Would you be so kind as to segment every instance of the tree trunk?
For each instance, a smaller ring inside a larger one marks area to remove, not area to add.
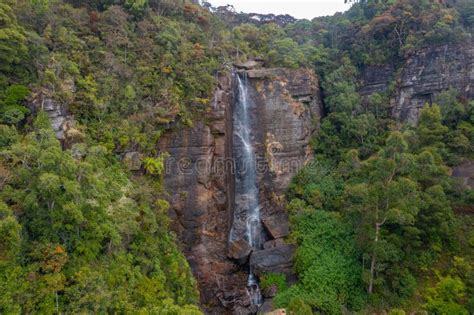
[[[374,277],[376,262],[376,255],[375,248],[374,250],[371,261],[370,272],[369,284],[368,291],[369,294],[372,294],[373,290],[373,285]],[[377,223],[375,225],[376,228],[375,239],[374,238],[375,246],[376,249],[377,245],[379,237],[379,231],[381,224]]]

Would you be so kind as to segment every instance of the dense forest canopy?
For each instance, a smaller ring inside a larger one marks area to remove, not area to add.
[[[217,73],[228,70],[234,62],[261,57],[268,67],[313,68],[320,77],[326,114],[313,141],[316,160],[295,178],[287,194],[292,227],[291,241],[297,243],[296,268],[300,281],[289,288],[280,274],[268,274],[261,285],[276,283],[280,289],[274,303],[303,315],[313,311],[337,315],[345,310],[369,313],[392,309],[391,314],[422,310],[433,314],[465,314],[474,313],[473,218],[456,210],[472,208],[474,195],[451,179],[449,168],[474,157],[474,101],[460,98],[457,90],[444,91],[432,104],[426,104],[415,127],[392,119],[389,100],[397,86],[395,81],[385,93],[374,93],[364,102],[358,92],[361,72],[368,66],[388,64],[398,69],[406,58],[421,48],[439,45],[456,45],[472,41],[474,22],[474,2],[470,0],[449,1],[407,0],[357,1],[347,12],[306,21],[290,17],[238,13],[228,7],[213,8],[210,4],[184,0],[1,0],[0,9],[0,313],[126,313],[199,314],[197,286],[171,232],[162,184],[163,156],[158,155],[155,143],[166,129],[191,125],[209,111]],[[44,104],[60,104],[75,121],[62,143],[57,140]],[[124,152],[139,151],[144,157],[145,169],[139,177],[128,171],[122,160]]]

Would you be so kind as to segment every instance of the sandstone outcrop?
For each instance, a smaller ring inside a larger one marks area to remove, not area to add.
[[[376,65],[367,67],[361,72],[359,92],[365,104],[369,96],[374,93],[392,93],[390,103],[392,116],[397,120],[413,124],[417,123],[421,108],[427,103],[431,104],[441,92],[453,88],[458,91],[460,99],[469,100],[474,99],[474,43],[472,40],[463,44],[455,45],[430,46],[414,52],[405,59],[399,71],[390,65]],[[389,91],[389,86],[394,83],[394,91]]]
[[[43,111],[47,114],[50,119],[52,128],[55,133],[57,139],[61,141],[64,147],[70,147],[75,143],[79,143],[83,141],[84,136],[82,132],[75,127],[76,123],[73,116],[69,114],[68,110],[69,104],[67,103],[62,103],[50,96],[54,93],[44,90],[40,90],[33,92],[28,104],[33,113]],[[67,81],[64,85],[64,89],[73,94],[76,90],[75,84],[71,81]]]
[[[474,44],[470,42],[463,45],[447,45],[422,49],[411,56],[407,59],[402,69],[401,75],[398,79],[398,86],[393,109],[393,116],[397,119],[415,124],[418,120],[419,112],[425,103],[432,103],[439,93],[450,88],[453,88],[460,92],[460,97],[466,99],[474,99]]]
[[[283,195],[292,177],[312,157],[309,145],[310,137],[317,128],[322,112],[318,81],[312,70],[254,69],[257,65],[246,65],[254,70],[238,70],[248,72],[249,92],[255,105],[253,116],[256,122],[252,127],[252,137],[260,170],[258,178],[259,194],[263,222],[266,228],[265,249],[251,253],[249,244],[241,237],[229,244],[230,229],[234,226],[233,215],[239,202],[234,196],[232,166],[232,114],[234,102],[234,87],[231,74],[220,74],[212,105],[202,121],[189,128],[170,130],[160,139],[158,147],[161,152],[168,152],[164,182],[171,206],[170,214],[173,220],[172,226],[188,259],[199,286],[203,309],[209,314],[249,314],[251,310],[246,288],[249,260],[255,263],[258,271],[273,270],[291,273],[294,246],[285,244],[282,238],[288,234],[288,221],[284,205]],[[271,254],[268,259],[263,259],[267,254]]]

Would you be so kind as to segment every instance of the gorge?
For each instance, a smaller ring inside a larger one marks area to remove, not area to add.
[[[267,315],[282,312],[305,315],[382,314],[474,314],[474,0],[354,0],[346,12],[305,21],[282,15],[237,12],[231,5],[216,7],[204,0],[4,0],[0,2],[0,314],[60,314]]]

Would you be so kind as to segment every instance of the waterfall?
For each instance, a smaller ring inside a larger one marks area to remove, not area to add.
[[[233,139],[233,151],[235,162],[235,197],[236,203],[234,213],[234,222],[230,237],[233,239],[237,238],[237,234],[245,239],[248,243],[252,250],[261,249],[262,245],[262,227],[258,197],[259,193],[257,181],[256,160],[254,149],[252,144],[251,125],[252,119],[251,110],[252,104],[249,99],[249,94],[247,88],[247,77],[245,72],[241,76],[237,73],[233,73],[238,87],[236,100],[233,112],[233,126],[234,130]],[[262,298],[258,282],[250,266],[249,271],[247,287],[247,291],[253,305],[259,307],[262,303]]]

